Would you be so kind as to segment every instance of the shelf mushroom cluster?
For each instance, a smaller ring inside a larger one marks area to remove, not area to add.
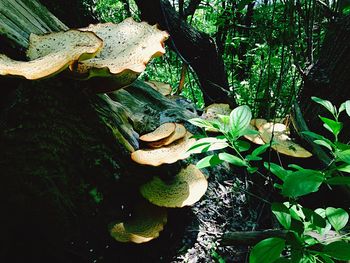
[[[156,26],[152,26],[144,22],[138,23],[131,18],[127,18],[122,22],[118,24],[106,23],[91,25],[85,28],[73,29],[63,32],[56,32],[43,35],[30,34],[29,45],[27,52],[28,61],[17,61],[10,58],[3,54],[0,54],[0,75],[4,75],[22,77],[31,80],[47,78],[56,74],[68,68],[68,75],[78,79],[85,80],[95,77],[99,77],[99,81],[91,81],[87,83],[92,83],[99,87],[92,87],[97,93],[113,91],[127,86],[131,84],[145,68],[150,59],[157,57],[165,53],[164,45],[164,41],[168,38],[168,34],[164,31],[159,30]]]
[[[281,123],[273,122],[269,122],[264,119],[253,119],[250,124],[250,128],[254,129],[259,131],[259,134],[253,135],[245,135],[245,138],[257,144],[263,145],[264,144],[273,142],[271,148],[280,153],[290,156],[300,158],[307,158],[313,155],[308,151],[296,143],[291,140],[288,128],[285,124]]]
[[[140,194],[147,200],[149,209],[160,209],[164,212],[164,208],[171,208],[189,206],[197,202],[206,192],[208,185],[207,179],[201,171],[194,165],[190,164],[169,180],[164,180],[158,176],[154,176],[150,181],[140,186]],[[132,160],[143,165],[157,166],[164,164],[172,163],[189,157],[187,150],[191,147],[195,140],[182,124],[176,123],[164,123],[152,132],[143,135],[139,138],[150,148],[136,151],[131,154]],[[131,220],[133,222],[128,221],[116,224],[111,229],[111,235],[118,241],[140,243],[147,242],[157,237],[166,222],[163,215],[158,217],[156,212],[148,212],[157,216],[153,219],[140,213],[139,215],[135,214],[135,218]],[[136,231],[133,229],[141,227],[142,231]],[[164,224],[160,227],[160,221]],[[153,233],[147,235],[143,233]]]

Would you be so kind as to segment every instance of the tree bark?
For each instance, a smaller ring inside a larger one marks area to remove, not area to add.
[[[130,151],[138,148],[138,133],[149,131],[155,128],[163,121],[183,121],[196,116],[193,106],[189,104],[180,104],[163,96],[141,81],[135,82],[132,86],[109,95],[88,95],[83,92],[86,83],[66,78],[62,73],[53,78],[37,81],[0,77],[1,94],[0,99],[0,165],[2,188],[0,195],[2,214],[0,221],[3,231],[0,237],[0,262],[91,262],[99,255],[91,254],[91,249],[110,247],[114,256],[119,253],[125,253],[122,247],[116,245],[109,235],[108,224],[127,216],[125,211],[129,211],[139,197],[138,186],[146,180],[143,176],[150,176],[155,173],[155,169],[142,167],[130,161]],[[4,38],[9,39],[15,47],[25,49],[28,44],[28,36],[32,31],[38,34],[67,29],[66,25],[61,22],[34,0],[2,0],[0,4],[0,27]],[[179,168],[175,165],[156,169],[158,173],[175,174]],[[103,201],[97,202],[91,193],[94,189],[103,196]]]
[[[311,102],[311,96],[316,96],[330,101],[338,107],[341,103],[350,98],[350,67],[349,63],[350,57],[350,15],[340,19],[330,26],[318,60],[310,70],[307,75],[301,92],[299,96],[301,112],[309,129],[329,137],[330,133],[324,129],[318,115],[330,117],[321,106]],[[346,117],[340,120],[344,123],[343,131],[340,136],[340,140],[344,142],[348,142],[350,138],[350,118]]]
[[[152,24],[157,23],[164,29],[170,33],[170,39],[167,43],[185,62],[191,66],[198,76],[201,87],[204,97],[205,103],[208,104],[215,102],[222,102],[230,104],[232,107],[236,106],[234,99],[228,96],[229,87],[223,61],[216,47],[214,40],[204,33],[197,30],[183,20],[170,4],[167,0],[136,0],[137,5],[141,11],[142,19],[147,21]]]

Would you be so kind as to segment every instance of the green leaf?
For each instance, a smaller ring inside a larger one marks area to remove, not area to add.
[[[209,121],[199,118],[193,118],[187,121],[191,122],[190,123],[198,127],[203,128],[213,128],[213,126]]]
[[[221,163],[222,163],[222,160],[219,159],[217,155],[209,155],[197,162],[196,166],[200,169],[208,167],[212,167]]]
[[[348,164],[343,164],[339,166],[336,168],[337,170],[343,172],[350,173],[350,165]]]
[[[345,227],[349,219],[349,215],[348,214],[344,209],[340,208],[337,208],[329,207],[327,208],[326,209],[326,216],[328,220],[334,229],[337,231],[341,230],[344,226]]]
[[[294,164],[288,164],[288,167],[299,171],[302,170],[304,170],[304,168],[298,165]]]
[[[243,160],[238,157],[231,154],[225,153],[220,153],[219,155],[219,159],[223,161],[225,161],[237,166],[247,166],[247,163]]]
[[[340,122],[335,121],[331,119],[320,116],[319,117],[324,123],[324,127],[330,131],[336,136],[339,134],[343,126],[344,125]]]
[[[238,141],[234,142],[234,144],[237,148],[239,152],[241,152],[249,150],[250,146],[251,146],[250,143],[240,140],[236,140]]]
[[[258,147],[254,150],[253,151],[251,154],[251,155],[256,156],[257,156],[265,152],[270,146],[270,144],[266,144],[262,145]]]
[[[252,249],[249,258],[249,263],[270,263],[278,259],[280,256],[285,246],[285,240],[284,240],[280,238],[272,237],[273,238],[268,238],[259,242]]]
[[[323,173],[317,171],[305,169],[303,170],[294,172],[288,175],[284,182],[282,190],[282,195],[289,197],[297,197],[305,195],[313,192],[317,192],[324,179]]]
[[[249,125],[252,117],[252,115],[251,111],[249,107],[245,105],[236,108],[231,112],[230,117],[230,121],[231,133],[238,137],[242,135]]]
[[[350,149],[348,150],[340,151],[336,152],[336,157],[337,155],[338,159],[348,164],[350,164]]]
[[[220,139],[212,137],[206,137],[208,138],[203,138],[196,141],[187,151],[187,152],[192,154],[205,152],[210,151],[218,150],[223,149],[229,146],[226,139]]]
[[[258,161],[262,160],[262,158],[258,156],[248,155],[250,154],[246,155],[245,159],[249,161]]]
[[[327,183],[331,185],[350,185],[350,177],[347,177],[340,176],[336,177],[333,177],[329,179],[326,180],[326,184]]]
[[[314,140],[314,144],[315,143],[319,145],[323,146],[327,148],[331,151],[332,151],[332,149],[331,145],[326,142],[327,141],[321,140]]]
[[[288,175],[288,171],[286,170],[282,167],[274,163],[263,162],[266,169],[270,171],[270,172],[276,176],[281,180],[284,181],[285,179]]]
[[[330,112],[331,112],[334,116],[335,112],[333,105],[330,101],[326,100],[324,100],[320,98],[314,96],[310,98],[312,99],[312,100],[317,103],[323,106],[324,107]]]
[[[286,229],[290,229],[291,225],[291,217],[289,209],[283,204],[281,203],[272,203],[271,208],[273,213],[276,217],[280,224]]]
[[[350,243],[347,243],[343,241],[337,241],[327,245],[324,247],[322,252],[327,255],[335,259],[340,260],[350,260]]]
[[[325,228],[327,223],[325,219],[317,213],[314,211],[310,209],[306,208],[302,208],[304,214],[307,221],[311,222],[314,226],[321,228]]]

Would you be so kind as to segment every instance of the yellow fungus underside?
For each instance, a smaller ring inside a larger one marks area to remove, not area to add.
[[[178,207],[189,206],[200,200],[200,199],[205,193],[208,187],[208,183],[205,177],[199,169],[194,165],[192,164],[181,170],[170,182],[166,182],[155,175],[152,180],[145,184],[140,187],[140,191],[144,198],[145,198],[155,205],[165,207]]]

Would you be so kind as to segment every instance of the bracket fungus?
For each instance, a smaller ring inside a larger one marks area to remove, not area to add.
[[[172,91],[170,84],[165,83],[157,81],[151,80],[144,82],[146,83],[154,89],[160,93],[165,96],[170,95]]]
[[[172,133],[167,137],[163,139],[156,141],[148,143],[149,146],[153,148],[158,148],[164,146],[166,146],[184,137],[187,131],[185,127],[181,124],[177,123],[175,123],[175,129],[173,133]]]
[[[164,226],[167,222],[167,209],[153,205],[148,202],[144,201],[137,204],[132,212],[130,217],[123,222],[118,223],[113,225],[110,230],[111,236],[116,240],[120,242],[125,242],[142,243],[147,242],[158,237],[160,232],[163,230]]]
[[[261,134],[248,134],[244,135],[245,138],[254,143],[260,145],[264,145],[265,143],[262,139],[260,135]],[[257,132],[257,129],[255,125],[254,127],[255,121],[255,119],[253,119],[250,124],[249,123],[248,129],[252,130],[256,130]]]
[[[175,123],[164,123],[161,125],[155,130],[149,133],[142,135],[139,139],[145,142],[152,142],[160,140],[166,138],[172,134],[175,131],[176,125]]]
[[[202,117],[205,119],[211,120],[217,118],[217,115],[230,115],[231,111],[230,107],[228,104],[218,103],[214,103],[205,108]]]
[[[174,142],[167,146],[159,148],[153,149],[148,149],[138,150],[132,153],[131,156],[132,160],[140,164],[154,166],[159,166],[162,164],[169,164],[174,163],[179,160],[182,160],[188,158],[190,154],[187,151],[192,145],[195,141],[192,137],[192,133],[186,132],[185,136],[181,139]]]
[[[95,56],[98,51],[103,47],[103,41],[91,32],[83,32],[76,30],[69,30],[64,32],[55,32],[40,36],[33,34],[30,37],[30,44],[26,54],[31,61],[17,61],[7,57],[6,55],[0,54],[0,75],[20,76],[30,80],[40,79],[54,75],[62,71],[77,61]]]
[[[180,171],[170,182],[166,182],[156,176],[150,181],[140,187],[140,191],[143,197],[150,201],[152,203],[158,206],[167,207],[180,207],[189,206],[200,200],[200,199],[205,193],[208,187],[208,183],[205,177],[199,169],[195,165],[191,164]]]
[[[160,56],[165,53],[164,45],[164,41],[168,38],[168,34],[164,31],[159,30],[156,25],[152,26],[145,22],[137,23],[132,18],[128,18],[119,24],[107,23],[92,25],[79,30],[93,32],[104,41],[104,46],[100,53],[95,57],[90,59],[79,62],[75,67],[70,67],[78,78],[87,79],[94,77],[112,77],[113,84],[110,91],[124,87],[132,83],[145,68],[151,58]]]
[[[270,143],[272,139],[274,143],[271,147],[278,152],[287,155],[294,157],[303,158],[307,158],[313,155],[308,151],[299,145],[293,142],[289,136],[289,133],[285,124],[268,122],[260,126],[259,131],[261,137],[265,143]]]

